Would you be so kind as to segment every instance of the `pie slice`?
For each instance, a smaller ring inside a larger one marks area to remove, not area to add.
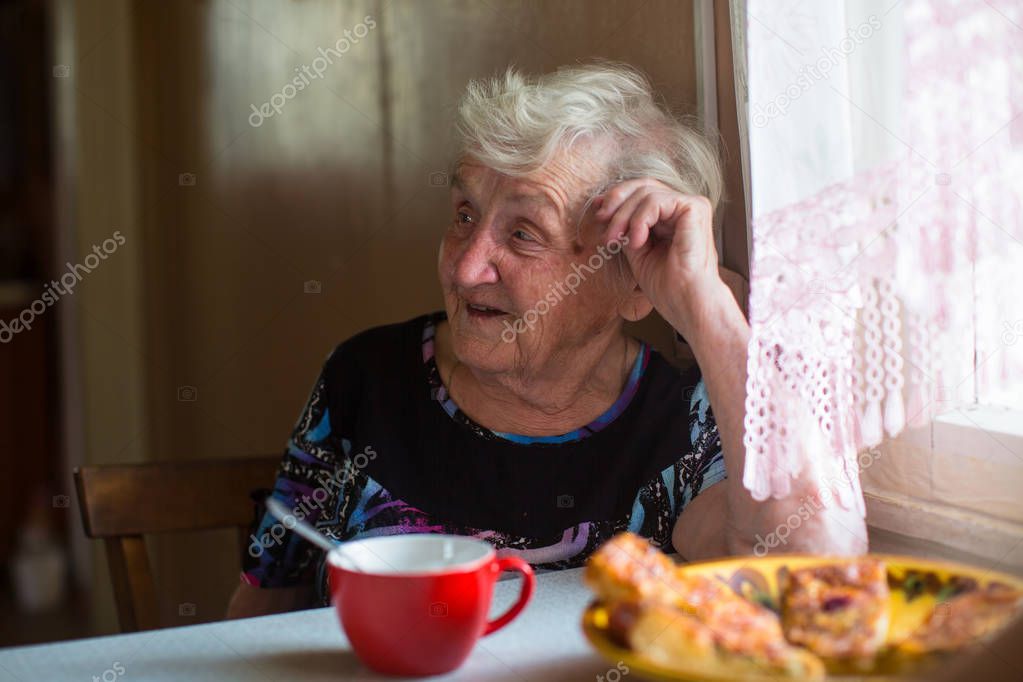
[[[937,605],[920,627],[899,646],[905,653],[918,654],[941,651],[946,652],[955,651],[989,635],[1004,626],[1023,606],[1023,595],[1017,590],[999,583],[990,583],[986,587],[963,593]]]
[[[602,602],[608,603],[622,600],[634,602],[650,600],[666,603],[674,603],[681,592],[677,576],[677,567],[671,559],[643,538],[630,532],[625,532],[617,535],[602,545],[589,557],[584,574],[584,581]]]
[[[819,658],[805,650],[787,645],[782,641],[772,643],[762,648],[743,647],[741,652],[730,648],[721,638],[721,629],[707,625],[697,617],[661,603],[645,603],[617,602],[611,607],[609,619],[613,637],[634,652],[663,667],[717,679],[745,679],[750,676],[766,675],[805,680],[822,680],[826,671]]]
[[[583,578],[609,610],[611,634],[637,653],[668,667],[683,669],[706,668],[735,675],[757,671],[807,679],[820,679],[824,673],[822,662],[811,654],[792,646],[785,640],[778,617],[771,611],[742,597],[719,580],[683,572],[665,555],[642,538],[630,533],[622,533],[607,542],[590,557]]]
[[[805,647],[822,657],[837,659],[870,659],[885,645],[889,620],[889,595],[886,566],[882,561],[870,558],[860,558],[838,563],[792,570],[781,577],[782,624],[788,641]]]

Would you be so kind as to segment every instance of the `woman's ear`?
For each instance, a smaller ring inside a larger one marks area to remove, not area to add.
[[[653,309],[653,305],[649,300],[638,284],[632,282],[632,289],[622,299],[618,305],[618,312],[621,317],[628,321],[635,322],[643,319],[650,314]]]

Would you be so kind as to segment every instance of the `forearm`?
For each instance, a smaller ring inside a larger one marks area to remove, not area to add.
[[[818,483],[808,471],[803,477],[793,481],[792,494],[783,500],[755,501],[742,483],[745,464],[744,427],[747,357],[750,329],[734,298],[722,281],[718,280],[702,289],[707,293],[685,297],[693,300],[685,307],[669,312],[669,323],[682,333],[691,347],[699,365],[717,424],[727,471],[725,502],[726,510],[725,534],[728,550],[733,553],[751,553],[759,542],[785,525],[785,551],[803,551],[845,553],[859,553],[866,549],[866,530],[862,518],[853,510],[847,510],[834,503],[827,505],[812,504],[809,500],[820,500]],[[799,520],[798,524],[790,523],[793,515]]]
[[[226,618],[230,619],[250,617],[280,613],[309,608],[313,605],[313,588],[307,586],[272,588],[259,588],[243,583],[237,587],[230,601],[227,611]]]

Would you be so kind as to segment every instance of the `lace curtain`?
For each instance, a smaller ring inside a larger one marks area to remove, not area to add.
[[[737,87],[743,126],[752,244],[750,312],[753,332],[748,363],[745,485],[758,500],[789,495],[792,479],[810,466],[817,481],[845,506],[865,510],[858,479],[861,452],[906,429],[927,425],[936,414],[974,402],[1019,403],[1023,361],[1023,143],[1023,3],[1012,0],[866,0],[821,3],[817,0],[732,0],[733,34],[736,38]]]

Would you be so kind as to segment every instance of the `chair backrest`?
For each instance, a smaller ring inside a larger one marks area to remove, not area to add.
[[[272,487],[281,455],[247,458],[101,466],[75,468],[74,475],[84,529],[88,537],[104,539],[121,630],[127,632],[159,628],[156,593],[143,536],[147,534],[235,527],[239,528],[239,542],[244,544],[245,532],[253,518],[253,503],[250,494],[253,490]]]

